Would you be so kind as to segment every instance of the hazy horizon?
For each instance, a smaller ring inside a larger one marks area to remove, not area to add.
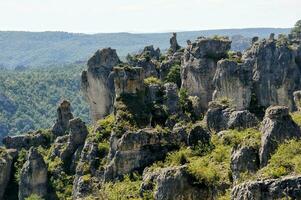
[[[208,30],[231,29],[256,28],[289,28],[293,26],[295,22],[301,18],[300,10],[301,0],[270,0],[269,2],[260,0],[247,1],[235,0],[154,0],[150,1],[142,0],[114,0],[110,1],[100,0],[45,0],[41,1],[37,0],[0,0],[0,15],[1,19],[7,19],[0,22],[0,31],[26,31],[33,32],[60,31],[64,32],[93,34],[98,33],[158,33]]]

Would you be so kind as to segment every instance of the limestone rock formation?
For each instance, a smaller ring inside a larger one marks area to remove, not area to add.
[[[151,191],[154,195],[154,200],[173,200],[177,199],[194,200],[202,199],[206,200],[213,199],[213,194],[207,186],[194,184],[194,179],[187,172],[187,166],[176,167],[164,168],[157,172],[151,172],[145,171],[143,177],[143,182],[141,190],[142,197],[144,192]]]
[[[281,39],[275,40],[262,40],[253,44],[251,48],[243,55],[243,60],[250,62],[253,67],[253,88],[259,105],[265,107],[272,105],[283,105],[288,106],[290,110],[294,110],[293,92],[301,88],[300,75],[300,71],[298,66],[296,63],[296,59],[294,51],[289,47],[289,44],[280,38]]]
[[[49,145],[50,141],[50,133],[48,133],[48,136],[45,132],[39,131],[37,131],[33,133],[28,133],[24,135],[10,136],[6,136],[2,141],[6,148],[11,149],[15,149],[20,150],[23,148],[28,150],[31,147],[35,147],[42,146],[46,147]]]
[[[167,112],[171,115],[175,114],[179,114],[180,109],[178,93],[178,89],[176,84],[174,83],[167,83],[165,84],[164,85],[164,94],[165,98],[164,104],[167,108]]]
[[[140,67],[127,68],[119,67],[115,67],[114,70],[114,76],[115,94],[117,99],[121,94],[135,94],[140,91],[144,91],[144,76],[143,69]]]
[[[170,49],[171,53],[175,53],[176,52],[181,48],[178,43],[177,40],[177,34],[175,33],[173,33],[172,37],[170,39]]]
[[[21,172],[20,176],[19,189],[19,200],[23,200],[28,197],[32,194],[35,194],[41,197],[41,198],[45,198],[47,194],[47,167],[44,161],[42,156],[40,154],[35,148],[31,148],[28,154],[27,160],[23,166]]]
[[[295,138],[300,138],[301,134],[300,128],[291,118],[289,114],[289,110],[287,107],[279,106],[272,106],[267,109],[262,124],[261,130],[262,134],[260,154],[260,164],[262,168],[267,165],[272,153],[274,153],[278,146],[280,144],[287,140]]]
[[[249,172],[250,173],[254,173],[258,170],[259,166],[259,162],[258,149],[253,148],[255,147],[244,146],[243,147],[239,147],[233,150],[232,149],[231,162],[231,166],[232,176],[234,180],[236,180],[240,178],[240,174],[243,173]]]
[[[13,161],[13,160],[17,155],[17,151],[12,149],[4,149],[0,148],[0,199],[2,199],[6,189],[8,183],[11,176],[11,172]]]
[[[213,100],[217,100],[219,99],[226,98],[230,99],[232,104],[238,110],[243,110],[248,109],[251,101],[252,78],[252,66],[245,64],[240,64],[234,61],[222,60],[217,63],[217,68],[214,76],[213,83],[214,81],[215,90],[213,96]]]
[[[261,200],[265,199],[269,200],[276,199],[301,199],[301,193],[300,189],[301,185],[301,176],[293,176],[291,177],[287,177],[278,179],[264,180],[257,181],[244,183],[234,187],[232,191],[231,198],[233,200]]]
[[[259,123],[257,119],[253,114],[246,110],[241,111],[237,111],[231,108],[227,105],[225,105],[215,102],[211,102],[208,110],[205,117],[205,121],[209,130],[216,132],[216,133],[223,130],[230,129],[241,129],[250,128],[255,126]]]
[[[189,96],[199,96],[200,100],[204,113],[208,107],[208,103],[212,100],[212,96],[214,91],[213,79],[216,71],[217,65],[217,61],[222,58],[226,57],[226,52],[230,49],[231,45],[231,41],[226,38],[215,39],[205,38],[199,38],[193,43],[186,48],[183,57],[183,62],[181,68],[182,88],[187,89]]]
[[[92,115],[93,120],[96,121],[100,119],[109,114],[113,106],[114,90],[113,78],[109,76],[114,66],[119,65],[120,61],[115,49],[106,48],[98,51],[94,55],[94,56],[90,58],[87,64],[88,66],[88,70],[82,73],[82,90],[85,96],[89,103],[91,109]]]
[[[64,100],[59,106],[57,110],[57,118],[56,122],[53,127],[52,130],[53,134],[57,137],[58,136],[65,135],[69,128],[69,120],[73,119],[73,115],[71,111],[71,106],[69,101]]]
[[[206,130],[199,124],[194,124],[188,133],[187,136],[187,145],[190,146],[194,146],[192,147],[202,144],[209,144],[210,142],[211,137],[210,133]]]
[[[181,143],[186,143],[183,140],[183,136],[179,134],[158,132],[158,131],[151,129],[145,129],[132,132],[134,131],[129,131],[122,135],[123,136],[119,139],[112,135],[111,138],[110,152],[109,157],[110,161],[105,171],[105,180],[112,180],[121,177],[126,174],[135,171],[142,171],[146,167],[156,161],[164,159],[168,151],[170,151],[179,147]]]

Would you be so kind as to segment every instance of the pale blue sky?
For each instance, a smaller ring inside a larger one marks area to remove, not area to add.
[[[295,22],[301,18],[301,0],[0,0],[0,30],[52,31],[82,32],[87,33],[110,32],[155,32],[178,31],[231,28],[260,27],[292,27]]]

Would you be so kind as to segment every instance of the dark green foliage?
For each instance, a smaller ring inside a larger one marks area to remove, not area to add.
[[[0,96],[3,95],[10,99],[17,109],[0,110],[0,124],[6,125],[8,129],[8,133],[16,135],[22,133],[43,128],[50,128],[56,119],[57,107],[61,100],[66,99],[70,101],[73,109],[74,116],[81,117],[84,121],[89,122],[89,109],[80,92],[80,76],[84,66],[76,65],[71,65],[69,66],[38,69],[29,69],[21,72],[12,70],[0,70]],[[5,133],[0,133],[0,135]]]
[[[178,88],[182,87],[181,86],[181,82],[180,69],[180,65],[177,64],[173,65],[170,69],[170,70],[167,75],[164,81],[165,82],[172,82],[177,84]]]
[[[147,125],[149,123],[150,109],[146,104],[144,100],[144,94],[145,93],[142,92],[135,94],[123,94],[119,97],[116,99],[116,103],[117,123],[120,123],[121,121],[128,122],[130,126],[135,127],[143,127]]]
[[[297,37],[301,37],[301,20],[298,20],[295,25],[291,31],[291,34],[293,34],[293,36]]]

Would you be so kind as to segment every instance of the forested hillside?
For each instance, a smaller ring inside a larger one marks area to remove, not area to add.
[[[14,68],[18,66],[45,66],[61,64],[72,63],[79,61],[85,61],[98,49],[108,47],[116,48],[119,56],[123,59],[129,53],[133,53],[143,49],[144,46],[152,44],[164,51],[169,47],[169,40],[171,33],[134,34],[126,33],[86,34],[80,34],[61,32],[4,32],[0,32],[0,48],[1,52],[0,57],[0,68],[5,67]],[[248,47],[250,43],[250,38],[254,36],[264,37],[268,37],[272,31],[276,34],[283,33],[287,34],[291,29],[257,28],[253,28],[249,29],[232,29],[216,30],[200,31],[178,32],[178,41],[180,45],[186,45],[187,40],[193,40],[198,37],[201,36],[226,35],[232,38],[232,49],[241,51]]]
[[[9,70],[0,70],[0,139],[3,135],[10,134],[17,134],[41,128],[48,128],[53,124],[56,114],[56,108],[59,102],[63,99],[68,99],[76,107],[73,107],[73,112],[75,116],[79,116],[87,122],[89,121],[88,107],[80,92],[80,76],[83,66],[81,65],[68,65],[63,67],[55,67],[35,69],[27,69],[23,71]]]

